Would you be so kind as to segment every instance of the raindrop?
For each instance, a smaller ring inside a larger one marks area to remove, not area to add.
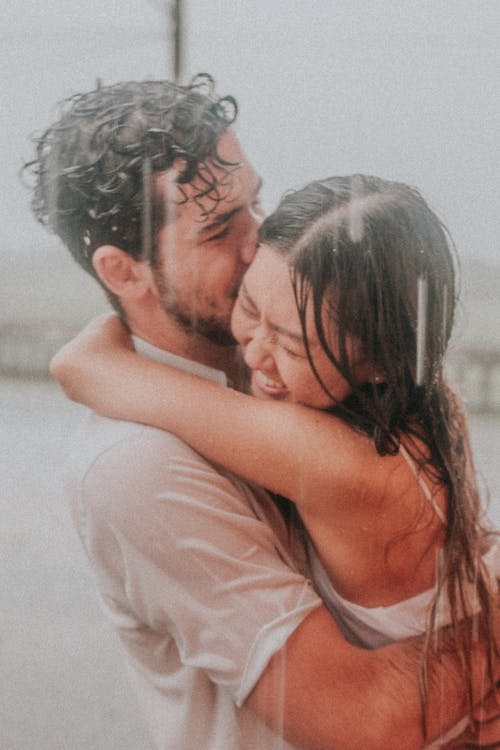
[[[142,173],[142,250],[141,257],[145,260],[152,261],[152,199],[151,194],[152,184],[151,186],[152,172],[151,159],[147,157],[143,160]]]
[[[428,284],[426,276],[422,275],[418,277],[417,286],[417,322],[416,345],[416,386],[422,386],[424,382],[425,366],[425,349],[426,339],[427,317]]]

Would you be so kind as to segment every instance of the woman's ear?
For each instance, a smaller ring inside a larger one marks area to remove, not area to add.
[[[151,281],[151,268],[146,262],[137,260],[116,246],[106,245],[98,248],[93,254],[92,263],[97,274],[104,285],[113,293],[121,299],[126,300],[137,299],[150,289]]]
[[[365,360],[363,360],[356,364],[355,373],[359,383],[370,383],[374,385],[379,385],[386,382],[386,376],[381,368],[375,367]]]

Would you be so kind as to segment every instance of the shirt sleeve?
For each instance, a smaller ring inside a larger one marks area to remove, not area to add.
[[[146,427],[142,432],[114,446],[99,457],[84,479],[82,505],[86,509],[84,541],[99,579],[99,588],[106,603],[126,621],[143,623],[157,633],[169,634],[174,638],[182,663],[204,670],[212,681],[227,688],[238,706],[242,704],[258,680],[272,655],[278,651],[305,617],[321,603],[307,580],[283,558],[275,531],[256,511],[242,487],[217,471],[176,437]]]

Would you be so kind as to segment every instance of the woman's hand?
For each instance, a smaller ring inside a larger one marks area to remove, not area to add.
[[[51,374],[59,383],[67,396],[71,399],[98,408],[100,402],[93,401],[93,396],[103,383],[102,376],[104,372],[112,373],[120,365],[122,360],[126,361],[133,351],[133,345],[128,330],[115,313],[107,313],[94,319],[73,339],[66,344],[52,359],[49,368]]]

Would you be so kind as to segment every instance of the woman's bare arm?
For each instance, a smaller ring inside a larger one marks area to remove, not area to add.
[[[321,607],[308,616],[287,641],[283,650],[274,655],[247,701],[248,706],[295,745],[312,750],[328,750],[339,747],[348,750],[417,750],[444,733],[467,714],[466,687],[450,629],[441,630],[441,640],[438,653],[432,653],[429,662],[429,694],[426,712],[427,733],[424,739],[422,709],[419,681],[423,641],[421,637],[389,645],[372,651],[355,648],[345,641],[325,609]],[[479,728],[479,735],[471,729],[449,746],[449,750],[462,750],[483,747],[498,747],[498,702],[490,694],[486,699],[484,716],[479,709],[475,716],[486,722]],[[479,639],[472,646],[473,682],[478,695],[487,690],[488,681],[484,681],[486,665],[484,644]],[[470,627],[470,622],[465,621],[462,627]]]
[[[76,339],[64,347],[51,362],[51,372],[71,399],[81,402],[110,417],[136,421],[173,432],[207,458],[240,476],[293,499],[303,509],[312,498],[317,500],[352,482],[356,467],[372,462],[375,471],[379,460],[369,440],[329,414],[299,405],[265,401],[221,387],[207,380],[141,357],[134,352],[128,335],[116,316],[95,319]]]

